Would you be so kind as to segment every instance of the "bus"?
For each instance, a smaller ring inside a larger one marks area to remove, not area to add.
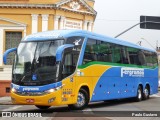
[[[3,56],[4,65],[7,63],[7,57],[11,52],[15,52],[15,58],[13,64],[11,88],[11,99],[13,104],[35,105],[38,109],[47,109],[52,106],[68,105],[69,108],[74,109],[83,109],[91,102],[112,100],[115,99],[132,98],[136,101],[147,100],[149,96],[158,92],[158,65],[157,54],[155,50],[149,49],[126,41],[113,38],[82,30],[52,30],[54,31],[49,31],[37,33],[24,37],[18,47],[19,48],[12,48],[6,51]]]

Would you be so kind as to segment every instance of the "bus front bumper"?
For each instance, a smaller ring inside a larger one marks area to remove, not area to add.
[[[11,99],[13,104],[17,104],[30,105],[37,105],[50,106],[54,106],[52,105],[56,106],[61,104],[61,92],[59,91],[58,91],[48,94],[40,96],[22,96],[17,94],[13,92],[11,92]]]

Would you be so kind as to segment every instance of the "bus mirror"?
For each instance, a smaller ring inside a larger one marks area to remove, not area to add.
[[[73,48],[75,46],[72,44],[64,44],[66,45],[59,46],[56,52],[56,60],[57,62],[62,60],[62,54],[65,49],[69,48]]]
[[[6,64],[7,64],[7,58],[8,54],[12,52],[17,51],[17,48],[12,48],[7,50],[6,50],[3,55],[3,63]]]

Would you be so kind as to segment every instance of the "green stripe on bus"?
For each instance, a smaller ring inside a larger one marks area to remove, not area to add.
[[[103,62],[93,61],[95,62],[90,62],[84,65],[78,66],[79,69],[82,69],[92,65],[98,65],[96,64],[101,65],[115,66],[129,67],[143,68],[155,69],[155,68],[159,66],[148,67],[150,66],[144,66],[136,65],[126,64],[112,63],[107,62]]]

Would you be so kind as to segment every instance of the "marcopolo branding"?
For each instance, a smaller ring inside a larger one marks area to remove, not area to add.
[[[144,77],[144,69],[140,68],[121,68],[121,77]]]
[[[22,91],[38,91],[39,89],[40,88],[35,88],[27,87],[22,89],[24,90]]]

